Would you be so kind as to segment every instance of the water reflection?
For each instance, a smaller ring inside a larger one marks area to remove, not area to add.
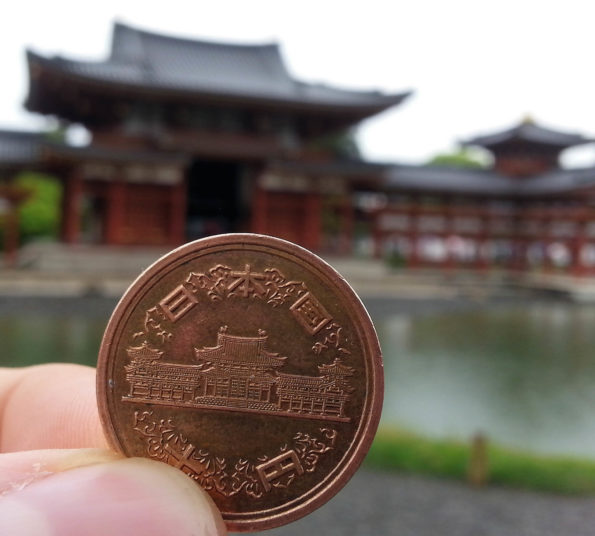
[[[55,316],[48,314],[28,315],[0,316],[0,339],[2,343],[2,350],[0,356],[0,363],[4,366],[23,366],[49,362],[58,362],[77,363],[95,366],[97,361],[97,354],[106,321],[102,318],[89,317],[85,315],[65,315]]]
[[[500,306],[464,312],[449,312],[415,315],[381,313],[374,318],[384,351],[387,389],[382,424],[396,424],[429,436],[467,439],[479,430],[500,443],[536,451],[585,455],[595,458],[595,307],[575,307],[569,304],[534,304]],[[111,304],[102,307],[53,314],[51,310],[0,315],[1,365],[20,366],[51,361],[72,362],[95,365],[100,342]]]
[[[431,436],[467,438],[479,430],[504,444],[544,452],[571,453],[595,457],[595,309],[561,304],[537,304],[478,311],[453,313],[414,318],[399,316],[379,320],[377,324],[385,356],[387,390],[383,420],[384,424],[395,423]]]

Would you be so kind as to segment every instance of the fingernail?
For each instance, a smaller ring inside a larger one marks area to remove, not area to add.
[[[47,536],[78,534],[89,536],[120,536],[135,534],[146,536],[161,536],[171,534],[179,536],[215,536],[227,534],[219,513],[208,495],[183,473],[165,464],[138,458],[129,458],[80,467],[55,474],[26,486],[21,491],[10,493],[0,500],[0,534]]]

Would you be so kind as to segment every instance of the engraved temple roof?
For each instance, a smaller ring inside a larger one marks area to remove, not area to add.
[[[127,353],[130,359],[136,361],[152,361],[160,359],[164,352],[152,348],[148,346],[146,342],[138,347],[130,347],[127,349]]]
[[[321,374],[326,375],[333,376],[353,376],[354,372],[353,368],[342,364],[341,359],[337,358],[330,364],[323,364],[318,367]]]
[[[213,347],[206,347],[201,349],[195,348],[195,354],[197,359],[221,364],[236,365],[244,363],[251,364],[263,368],[272,368],[282,366],[287,357],[280,357],[278,353],[274,353],[264,349],[269,336],[247,337],[237,336],[219,332],[217,340],[217,346]]]
[[[283,388],[299,386],[300,387],[318,388],[324,385],[328,384],[328,382],[325,378],[318,376],[309,376],[284,373],[277,373],[277,381],[279,388]]]

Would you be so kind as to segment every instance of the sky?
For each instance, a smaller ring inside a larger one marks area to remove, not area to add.
[[[240,43],[278,42],[291,75],[306,82],[321,82],[344,88],[396,92],[411,90],[415,93],[404,103],[362,123],[356,134],[365,158],[378,161],[423,163],[436,154],[454,150],[460,140],[514,126],[527,117],[548,127],[595,137],[595,33],[594,29],[595,2],[567,0],[563,3],[527,0],[471,1],[465,0],[355,1],[209,0],[150,2],[104,0],[100,2],[41,1],[21,0],[3,11],[0,21],[0,128],[39,128],[47,125],[47,119],[25,111],[22,104],[27,94],[26,47],[47,55],[61,54],[72,58],[102,60],[108,53],[112,25],[115,20],[143,29],[177,36]],[[595,145],[569,151],[564,158],[566,166],[595,165]]]

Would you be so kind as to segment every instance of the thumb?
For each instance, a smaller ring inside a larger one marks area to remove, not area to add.
[[[128,536],[133,533],[148,536],[161,536],[169,534],[196,536],[221,536],[227,533],[220,515],[210,498],[199,486],[181,472],[165,464],[141,458],[121,458],[107,451],[89,449],[84,450],[32,451],[0,455],[0,533],[15,536],[66,536],[80,534],[88,536]]]

